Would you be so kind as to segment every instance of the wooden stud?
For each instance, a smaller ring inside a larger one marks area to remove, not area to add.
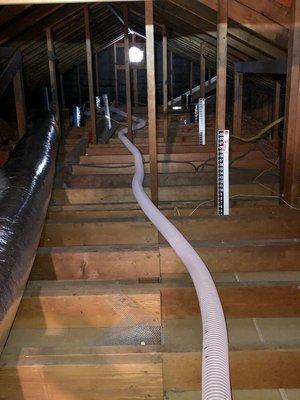
[[[133,90],[134,106],[137,107],[138,107],[139,102],[138,97],[138,79],[137,70],[136,66],[133,66],[132,70],[133,82]],[[132,34],[132,43],[134,44],[136,41],[135,34]]]
[[[22,65],[22,56],[20,51],[16,51],[14,55],[11,58],[6,66],[2,72],[0,76],[0,96],[2,95],[13,78]]]
[[[96,121],[96,114],[95,101],[94,88],[93,65],[92,49],[91,40],[90,26],[89,7],[87,4],[84,8],[85,31],[86,43],[87,68],[88,75],[89,97],[90,108],[91,116],[91,124],[92,142],[95,143],[97,142]]]
[[[118,77],[117,60],[117,46],[115,42],[114,47],[114,68],[115,86],[115,105],[118,106],[119,104],[119,100],[118,83]]]
[[[217,71],[216,94],[216,112],[215,131],[221,129],[225,129],[226,117],[226,84],[227,62],[227,39],[228,17],[228,0],[218,0],[217,32]],[[216,167],[216,174],[214,194],[214,205],[218,204],[217,203],[217,163],[215,163]],[[214,158],[217,159],[217,153]]]
[[[192,101],[192,96],[193,92],[192,94],[193,84],[193,61],[190,61],[189,66],[190,67],[189,74],[189,86],[191,98]]]
[[[217,37],[217,73],[216,96],[216,130],[221,129],[225,129],[226,111],[226,83],[227,61],[227,36],[228,14],[228,5],[227,0],[218,0],[218,14]]]
[[[171,105],[173,105],[174,91],[174,83],[173,66],[173,53],[171,50],[169,53],[169,67],[170,85],[169,84],[170,93]]]
[[[203,43],[201,44],[200,63],[200,96],[201,98],[205,98],[205,75],[206,69],[205,50],[205,44]]]
[[[281,86],[281,82],[277,81],[276,81],[275,85],[274,102],[274,111],[273,120],[278,120],[276,119],[280,118],[280,102]],[[279,130],[278,131],[278,126],[277,124],[274,128],[273,133],[274,131],[274,135],[277,135]]]
[[[238,72],[234,72],[234,94],[233,115],[233,134],[240,137],[242,133],[242,119],[243,97],[243,74]]]
[[[95,68],[96,84],[96,92],[97,96],[100,96],[100,83],[99,66],[99,53],[96,52],[95,55]]]
[[[128,14],[128,6],[124,5],[123,9],[124,21],[124,50],[125,70],[126,92],[126,102],[127,116],[128,134],[127,132],[128,139],[132,141],[132,116],[131,93],[131,86],[130,71],[129,48],[129,37]]]
[[[134,106],[137,107],[138,107],[139,103],[138,88],[138,77],[137,73],[138,69],[134,67],[132,68],[133,82],[133,88]]]
[[[17,72],[13,79],[14,93],[17,119],[18,129],[18,137],[21,138],[26,132],[26,111],[25,98],[23,82],[22,69],[21,67]]]
[[[168,138],[168,63],[167,36],[166,27],[164,26],[162,31],[163,35],[162,42],[162,46],[163,68],[163,102],[164,124],[163,129],[164,131],[164,138],[166,142]]]
[[[61,124],[60,109],[58,93],[58,87],[56,69],[55,49],[54,46],[52,27],[51,29],[50,27],[46,29],[47,46],[49,63],[50,80],[52,99],[52,104],[54,108],[56,113],[56,117],[58,128],[59,134],[61,134]]]
[[[156,206],[158,203],[158,178],[157,155],[157,144],[156,121],[156,104],[155,65],[154,42],[153,6],[153,0],[147,0],[145,3],[146,46],[147,68],[147,85],[148,119],[149,152],[150,160],[150,178],[151,200]]]
[[[300,171],[300,157],[299,159],[300,145],[299,131],[300,127],[300,74],[300,33],[299,29],[300,19],[300,2],[296,0],[293,2],[289,43],[288,54],[288,66],[286,92],[286,105],[285,133],[283,145],[283,162],[282,185],[282,195],[285,201],[291,203],[295,203],[299,193]]]

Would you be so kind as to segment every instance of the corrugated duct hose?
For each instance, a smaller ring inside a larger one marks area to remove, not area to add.
[[[37,118],[31,130],[18,142],[9,159],[0,172],[0,354],[3,347],[16,312],[35,257],[43,226],[51,193],[55,168],[55,162],[58,144],[58,138],[54,113],[50,112]]]
[[[200,306],[202,319],[203,331],[202,374],[202,400],[231,400],[231,393],[229,367],[228,344],[228,340],[226,324],[222,307],[214,282],[206,266],[195,250],[191,246],[185,238],[153,204],[143,189],[144,170],[142,157],[138,149],[126,137],[127,131],[126,127],[119,131],[118,136],[122,142],[134,156],[135,168],[135,172],[132,183],[132,187],[134,195],[142,210],[165,238],[185,265],[193,281],[197,294]],[[133,117],[133,126],[134,130],[140,129],[145,126],[145,121],[139,118]],[[111,111],[124,116],[127,114],[115,108],[111,108]]]

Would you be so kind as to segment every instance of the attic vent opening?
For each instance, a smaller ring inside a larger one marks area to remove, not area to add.
[[[144,56],[144,51],[139,48],[135,46],[131,46],[129,50],[129,59],[131,63],[139,63],[143,60]]]

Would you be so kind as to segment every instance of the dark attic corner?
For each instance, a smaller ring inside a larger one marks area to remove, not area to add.
[[[300,0],[174,0],[100,1],[0,0],[0,400],[300,400],[300,172]]]

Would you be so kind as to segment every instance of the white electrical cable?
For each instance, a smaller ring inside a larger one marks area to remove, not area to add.
[[[144,173],[143,160],[141,154],[137,148],[130,142],[126,136],[128,129],[123,127],[118,133],[118,137],[134,156],[135,168],[135,172],[132,183],[132,187],[134,195],[142,210],[165,238],[185,265],[192,279],[197,293],[201,311],[203,330],[202,373],[202,400],[231,400],[231,392],[229,366],[228,343],[227,329],[224,315],[221,303],[213,280],[206,266],[198,254],[191,246],[186,239],[155,206],[144,191],[143,186]],[[145,126],[145,121],[139,118],[133,117],[133,129],[136,130]],[[126,117],[126,113],[115,108],[111,108],[112,111]]]

